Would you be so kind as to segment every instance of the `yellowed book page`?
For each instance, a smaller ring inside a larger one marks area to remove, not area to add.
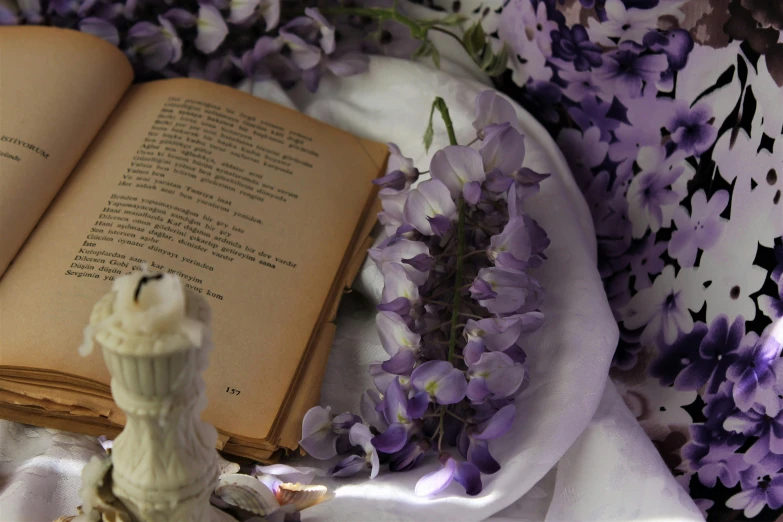
[[[372,191],[372,182],[386,159],[386,146],[359,139],[293,111],[222,86],[195,80],[165,80],[131,88],[0,283],[0,368],[21,367],[51,370],[108,383],[109,377],[99,353],[83,360],[76,352],[92,306],[109,288],[113,278],[147,264],[151,270],[177,273],[190,288],[206,297],[213,310],[214,349],[206,376],[209,404],[204,417],[222,430],[244,437],[263,439],[269,433],[300,366],[319,318],[326,314],[330,289],[342,288],[337,271],[344,269]]]
[[[5,27],[0,30],[0,245],[0,277],[40,218],[133,79],[131,66],[121,51],[97,37],[70,30],[27,26],[23,27]]]

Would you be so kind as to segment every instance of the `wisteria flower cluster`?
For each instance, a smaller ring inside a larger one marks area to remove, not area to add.
[[[299,0],[189,0],[178,2],[166,0],[11,0],[0,5],[0,26],[21,24],[54,26],[79,30],[101,38],[122,49],[134,66],[136,81],[178,77],[193,77],[231,85],[246,79],[256,82],[274,80],[287,89],[302,81],[310,92],[316,92],[322,75],[350,76],[364,72],[368,69],[369,54],[384,54],[405,58],[430,57],[439,66],[439,52],[428,36],[431,31],[440,31],[456,38],[479,66],[492,75],[498,75],[504,70],[508,55],[503,47],[497,52],[488,45],[488,38],[477,23],[463,40],[448,28],[464,23],[465,17],[456,15],[430,20],[420,20],[403,13],[393,0],[358,2]]]
[[[430,453],[436,454],[443,467],[419,479],[414,492],[424,496],[437,494],[455,480],[472,496],[482,491],[481,474],[495,474],[501,467],[489,451],[489,443],[509,432],[515,418],[514,399],[528,383],[525,349],[526,336],[540,327],[545,319],[539,308],[545,291],[528,270],[542,264],[549,241],[544,230],[524,211],[525,199],[539,191],[539,183],[548,176],[522,167],[526,150],[513,105],[491,91],[484,91],[476,99],[476,147],[457,145],[447,107],[441,98],[436,98],[424,142],[428,147],[432,133],[432,116],[437,108],[443,117],[452,144],[435,153],[430,163],[430,179],[419,181],[420,171],[392,144],[388,174],[377,181],[384,210],[378,216],[389,237],[369,252],[385,279],[376,321],[379,337],[390,359],[369,365],[376,387],[361,396],[361,417],[347,412],[334,417],[329,408],[313,407],[304,418],[302,446],[313,458],[329,459],[339,454],[348,455],[329,470],[332,477],[351,476],[369,467],[374,478],[385,463],[392,472],[413,469]]]

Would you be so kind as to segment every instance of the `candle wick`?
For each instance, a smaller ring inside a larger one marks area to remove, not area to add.
[[[138,303],[138,299],[143,285],[150,281],[162,279],[164,275],[161,273],[151,275],[145,275],[141,277],[138,284],[134,294],[134,302]]]

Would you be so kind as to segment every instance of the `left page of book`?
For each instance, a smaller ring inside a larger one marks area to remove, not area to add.
[[[72,30],[27,26],[23,27],[3,27],[0,31],[0,240],[0,278],[108,117],[132,82],[133,74],[131,66],[122,52],[99,38]]]

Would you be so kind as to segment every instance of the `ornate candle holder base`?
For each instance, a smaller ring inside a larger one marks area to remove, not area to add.
[[[116,280],[111,291],[94,306],[85,334],[86,346],[80,349],[83,355],[90,354],[94,342],[102,349],[105,362],[112,376],[111,387],[114,400],[128,418],[122,433],[114,440],[111,455],[103,459],[94,457],[83,471],[81,514],[69,518],[75,522],[228,522],[236,519],[209,504],[218,482],[217,431],[199,417],[206,405],[205,387],[201,374],[206,369],[212,345],[209,331],[210,310],[205,300],[194,292],[186,291],[176,276],[167,274],[134,273]]]

